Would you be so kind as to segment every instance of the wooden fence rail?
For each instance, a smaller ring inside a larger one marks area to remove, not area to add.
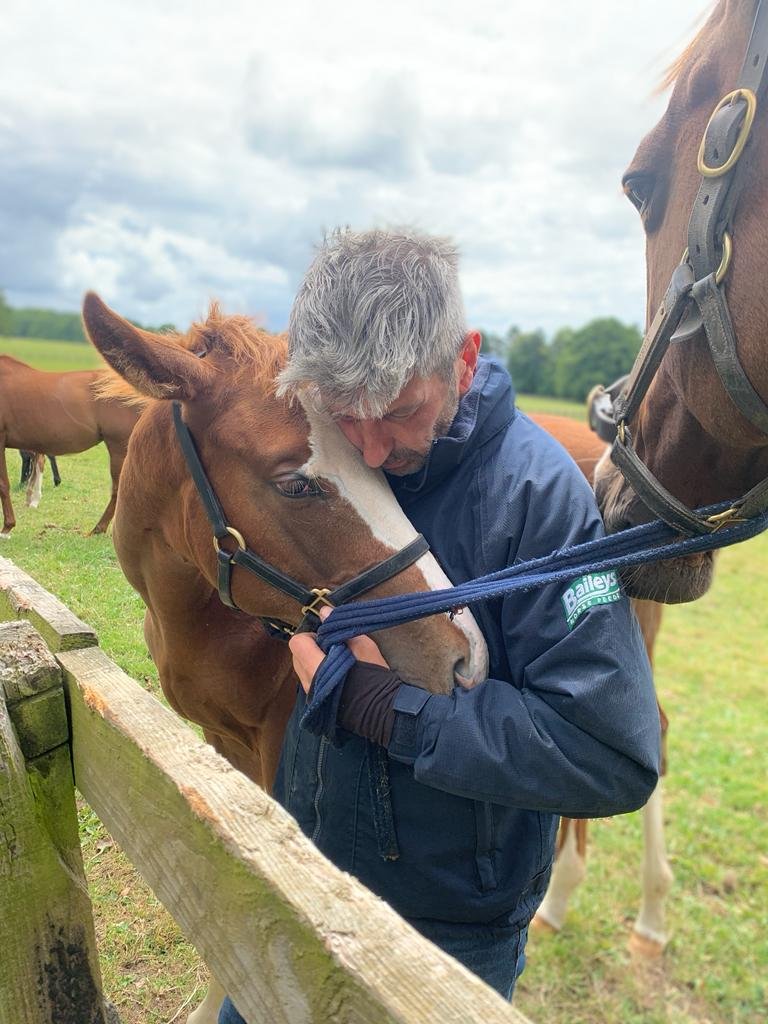
[[[337,870],[309,842],[284,810],[204,743],[181,720],[112,663],[96,645],[92,631],[7,559],[0,558],[0,619],[25,619],[0,626],[0,1024],[110,1024],[110,1011],[105,1008],[77,832],[70,759],[76,785],[252,1024],[526,1024],[526,1019],[477,978],[430,944],[353,878]]]

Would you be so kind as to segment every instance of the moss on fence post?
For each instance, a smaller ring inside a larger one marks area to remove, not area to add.
[[[90,902],[87,891],[78,836],[67,719],[60,668],[35,629],[26,621],[0,623],[0,950],[0,1024],[106,1024]]]

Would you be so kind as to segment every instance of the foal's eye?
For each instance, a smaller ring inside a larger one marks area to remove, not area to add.
[[[286,497],[295,498],[300,498],[313,497],[322,493],[322,489],[316,479],[307,477],[298,473],[294,473],[274,480],[274,485],[279,492]]]
[[[629,174],[622,179],[622,186],[625,194],[641,215],[645,214],[652,195],[654,184],[654,177],[649,174]]]

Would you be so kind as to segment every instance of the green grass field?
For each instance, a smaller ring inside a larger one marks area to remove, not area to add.
[[[63,371],[95,368],[104,364],[100,356],[90,344],[21,338],[11,338],[3,336],[0,339],[0,354],[7,354],[30,364],[39,369],[54,371]]]
[[[528,946],[528,967],[520,983],[516,1005],[537,1024],[755,1024],[768,1020],[768,660],[768,535],[721,553],[713,591],[696,604],[667,609],[657,649],[656,686],[671,721],[666,802],[667,839],[676,880],[669,898],[670,945],[662,959],[649,967],[634,966],[624,947],[638,903],[641,848],[640,816],[634,815],[596,822],[591,828],[589,877],[574,899],[565,930],[558,936],[533,935]],[[0,549],[95,627],[108,654],[147,688],[158,692],[157,676],[146,654],[141,633],[142,605],[122,576],[109,537],[85,537],[105,506],[110,488],[106,452],[101,448],[60,460],[63,485],[54,491],[47,471],[42,503],[37,510],[25,509],[21,492],[14,492],[19,527]],[[82,842],[96,911],[105,985],[125,1024],[161,1024],[184,1019],[183,1005],[198,996],[205,976],[196,956],[87,807],[81,809]],[[45,369],[76,353],[88,358],[87,347],[31,342],[17,342],[13,354]],[[527,409],[583,415],[579,405],[551,407],[525,396],[520,404]],[[10,452],[9,469],[15,474],[20,461]],[[0,351],[12,350],[1,338]]]

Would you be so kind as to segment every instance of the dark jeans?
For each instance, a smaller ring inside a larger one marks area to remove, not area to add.
[[[495,989],[507,1000],[511,1000],[516,981],[525,967],[525,946],[527,938],[527,927],[520,930],[513,928],[496,928],[489,926],[451,923],[438,921],[413,920],[408,922],[425,937],[453,957]],[[218,1024],[247,1024],[227,997],[219,1013]],[[261,1024],[255,1021],[251,1024]]]

